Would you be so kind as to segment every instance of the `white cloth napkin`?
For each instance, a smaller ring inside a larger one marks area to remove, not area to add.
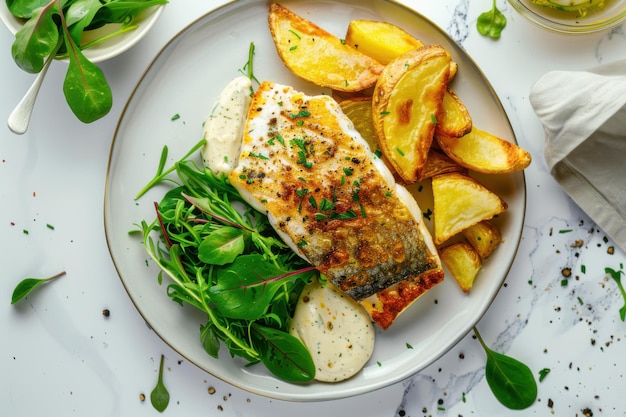
[[[564,190],[622,249],[626,251],[626,60],[603,65],[586,71],[553,71],[544,75],[532,86],[529,100],[545,129],[545,146],[544,155],[550,172]]]

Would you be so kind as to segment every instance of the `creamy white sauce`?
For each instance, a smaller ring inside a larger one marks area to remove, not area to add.
[[[316,280],[305,287],[298,302],[290,330],[291,334],[298,338],[303,342],[310,352],[316,367],[316,380],[324,382],[337,382],[349,378],[360,371],[370,358],[374,349],[375,331],[370,318],[360,305],[349,297],[332,288],[330,284],[323,286]]]
[[[207,141],[201,152],[204,166],[216,173],[229,174],[237,164],[247,115],[251,100],[251,79],[242,76],[236,78],[229,82],[219,95],[204,124],[204,136]]]

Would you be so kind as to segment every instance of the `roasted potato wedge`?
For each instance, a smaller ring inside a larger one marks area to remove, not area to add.
[[[341,101],[340,106],[345,114],[351,119],[356,129],[366,141],[373,152],[379,151],[380,152],[376,135],[374,131],[372,119],[372,105],[371,97],[360,97]],[[440,174],[452,172],[467,172],[466,168],[459,165],[441,151],[433,148],[431,148],[429,152],[424,171],[423,180]],[[385,160],[384,155],[379,155]],[[387,166],[391,165],[386,162]]]
[[[452,89],[448,87],[444,96],[442,104],[442,113],[436,125],[435,134],[440,136],[455,137],[461,137],[469,133],[472,129],[473,123],[469,112],[467,108]]]
[[[502,241],[501,233],[498,227],[494,225],[491,221],[486,220],[468,227],[461,232],[467,241],[476,251],[481,258],[484,259],[488,258],[491,254]]]
[[[366,20],[352,20],[349,24],[345,39],[346,43],[363,53],[375,59],[383,65],[387,64],[399,56],[407,52],[424,46],[424,43],[414,37],[404,30],[390,23],[382,21]]]
[[[349,24],[346,34],[345,40],[347,44],[378,61],[382,64],[386,65],[399,56],[414,49],[420,48],[425,45],[422,41],[414,37],[400,27],[384,21],[364,20],[352,20]],[[451,60],[450,79],[455,76],[457,69],[457,64]]]
[[[439,249],[440,258],[458,284],[463,292],[469,292],[473,285],[476,277],[482,266],[482,260],[478,254],[471,245],[464,241],[455,243]]]
[[[467,175],[459,173],[449,173],[432,177],[432,184],[434,220],[434,243],[440,245],[463,230],[484,220],[488,220],[505,211],[508,206],[504,200],[475,179]]]
[[[372,58],[350,47],[337,37],[279,4],[273,3],[270,7],[268,20],[270,32],[274,41],[279,56],[285,65],[296,75],[303,79],[320,86],[348,92],[360,91],[374,85],[382,71],[384,66]]]
[[[446,90],[449,74],[449,56],[443,47],[435,45],[429,45],[408,52],[389,63],[382,72],[374,90],[372,109],[372,118],[380,149],[402,180],[408,183],[419,182],[422,178],[428,155],[433,139],[436,123],[441,113],[443,97]]]
[[[346,35],[346,43],[363,53],[386,65],[394,59],[410,51],[426,45],[399,27],[387,22],[370,20],[352,20],[349,24]],[[436,131],[440,134],[455,137],[463,136],[472,129],[472,120],[466,107],[449,85],[444,96],[442,116],[437,122]],[[449,77],[450,81],[456,74],[457,68],[456,62],[451,61]]]
[[[344,100],[339,103],[342,110],[353,123],[356,130],[358,131],[368,144],[373,152],[377,151],[379,147],[376,135],[374,131],[372,119],[372,102],[371,97],[363,97]]]
[[[455,172],[460,172],[464,173],[468,171],[466,168],[459,165],[441,151],[431,147],[428,156],[422,179],[430,178],[441,174]]]
[[[489,174],[504,174],[523,170],[531,163],[531,154],[521,147],[475,127],[469,133],[459,138],[440,135],[436,135],[436,140],[439,146],[449,157],[460,165],[474,171]]]
[[[371,101],[374,89],[375,88],[371,87],[364,90],[353,92],[349,92],[334,90],[331,91],[331,95],[333,99],[339,103],[343,101],[352,100],[358,100],[365,99]]]

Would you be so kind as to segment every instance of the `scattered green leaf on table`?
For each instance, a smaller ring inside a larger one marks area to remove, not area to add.
[[[495,397],[505,406],[510,409],[517,410],[525,409],[534,403],[537,397],[537,384],[531,370],[528,366],[516,359],[497,352],[489,348],[485,343],[476,327],[474,327],[474,332],[485,352],[487,356],[485,375],[488,384]]]
[[[506,26],[507,20],[500,10],[496,7],[496,0],[493,0],[492,5],[492,9],[479,15],[476,25],[478,32],[483,35],[496,39],[500,37],[501,33]]]
[[[605,273],[609,274],[612,278],[616,282],[624,300],[624,304],[619,311],[621,320],[625,322],[626,316],[626,292],[623,285],[621,281],[621,276],[624,272],[621,270],[616,271],[611,268],[607,267],[605,269]]]
[[[28,295],[34,290],[43,284],[51,281],[64,275],[66,271],[63,271],[53,276],[46,278],[27,278],[18,283],[13,292],[12,296],[11,305],[16,303]]]
[[[167,408],[170,399],[170,395],[163,382],[164,355],[161,355],[159,370],[158,379],[157,383],[155,387],[152,391],[150,396],[151,402],[153,406],[157,411],[162,412]]]

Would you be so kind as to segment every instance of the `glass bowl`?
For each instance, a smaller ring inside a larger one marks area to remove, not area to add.
[[[587,34],[607,30],[623,23],[626,18],[626,0],[605,0],[603,7],[595,7],[588,9],[586,14],[583,17],[578,11],[566,11],[558,10],[534,4],[529,0],[508,0],[511,5],[523,16],[535,24],[545,29],[560,33],[575,34]]]

